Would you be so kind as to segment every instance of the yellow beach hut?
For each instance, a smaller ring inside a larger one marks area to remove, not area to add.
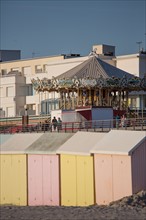
[[[96,142],[97,142],[106,134],[104,133],[82,132],[78,132],[73,136],[60,147],[57,151],[58,154],[60,154],[60,161],[61,195],[61,205],[68,206],[86,206],[94,204],[94,175],[93,160],[93,156],[90,155],[90,150],[92,149]]]
[[[0,200],[0,204],[3,205],[9,204],[14,205],[27,205],[27,162],[26,155],[24,152],[25,149],[42,135],[43,134],[14,134],[14,135],[1,145],[0,150]]]

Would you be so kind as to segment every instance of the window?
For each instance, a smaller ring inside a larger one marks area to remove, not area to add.
[[[7,70],[6,69],[2,69],[2,75],[6,75],[7,74]]]
[[[7,116],[8,117],[14,116],[14,108],[12,107],[8,107],[6,108]]]
[[[11,87],[7,87],[6,90],[6,96],[8,97],[12,97],[16,94],[15,93],[14,87],[10,86]]]
[[[31,73],[31,67],[29,66],[25,67],[23,67],[23,74],[26,75],[30,75]]]
[[[38,73],[42,73],[42,70],[41,65],[36,65],[35,68],[35,72]]]
[[[32,86],[33,85],[29,84],[25,86],[21,86],[18,88],[18,92],[16,92],[20,95],[18,96],[32,96],[33,95],[33,91]]]
[[[3,87],[0,87],[0,97],[3,97]]]
[[[32,84],[28,84],[30,85],[27,85],[27,93],[25,93],[29,96],[32,96],[33,94],[33,89]]]
[[[44,65],[43,66],[43,72],[45,72],[46,74],[47,70],[47,64],[46,64]]]
[[[19,72],[19,67],[15,68],[11,68],[11,71],[18,72]]]

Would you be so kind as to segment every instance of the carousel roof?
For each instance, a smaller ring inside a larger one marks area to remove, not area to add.
[[[63,73],[58,76],[51,79],[43,78],[41,81],[38,77],[38,79],[32,79],[32,83],[34,87],[35,90],[40,91],[46,91],[44,90],[51,91],[57,91],[60,89],[67,89],[88,88],[102,88],[121,89],[125,89],[131,91],[146,90],[146,77],[142,78],[140,78],[107,63],[95,56],[92,56],[87,60],[75,67]]]
[[[57,79],[68,78],[75,78],[73,77],[81,78],[85,78],[87,77],[97,79],[100,77],[107,78],[114,77],[118,78],[122,78],[125,76],[128,78],[132,78],[133,76],[133,75],[120,69],[109,64],[95,56],[92,56],[87,60],[75,67],[56,77]]]

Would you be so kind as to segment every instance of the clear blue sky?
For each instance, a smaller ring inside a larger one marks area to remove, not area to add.
[[[146,38],[146,0],[65,0],[16,0],[0,0],[1,4],[1,23],[0,28],[1,42],[1,49],[20,49],[21,51],[22,58],[27,58],[32,57],[32,53],[35,52],[35,56],[48,56],[69,53],[79,53],[84,56],[89,54],[94,44],[107,44],[116,46],[116,55],[120,55],[136,53],[138,52],[138,45],[136,42],[142,41],[142,46],[145,50]]]

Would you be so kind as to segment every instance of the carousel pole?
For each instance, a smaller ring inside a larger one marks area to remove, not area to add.
[[[62,94],[64,94],[63,101],[64,99],[64,109],[66,109],[66,91]]]
[[[126,109],[128,113],[128,97],[129,93],[130,92],[126,91]]]
[[[94,105],[96,105],[97,97],[96,96],[96,92],[97,92],[94,88],[94,95],[93,102],[94,100]]]
[[[111,90],[107,89],[107,105],[110,106],[110,91]]]
[[[92,104],[91,91],[91,87],[89,90],[89,105],[93,105]]]
[[[79,106],[79,99],[80,101],[79,92],[79,87],[77,90],[77,106]]]
[[[82,92],[80,88],[80,104],[82,107]]]
[[[102,96],[102,92],[100,87],[99,89],[99,106],[103,105],[102,104],[101,102]]]
[[[119,91],[119,108],[121,111],[121,91]]]
[[[74,91],[72,91],[72,103],[71,108],[74,109],[75,109],[75,102],[74,95]]]
[[[62,97],[62,91],[59,92],[60,96],[60,104],[59,108],[62,109],[63,102]]]

